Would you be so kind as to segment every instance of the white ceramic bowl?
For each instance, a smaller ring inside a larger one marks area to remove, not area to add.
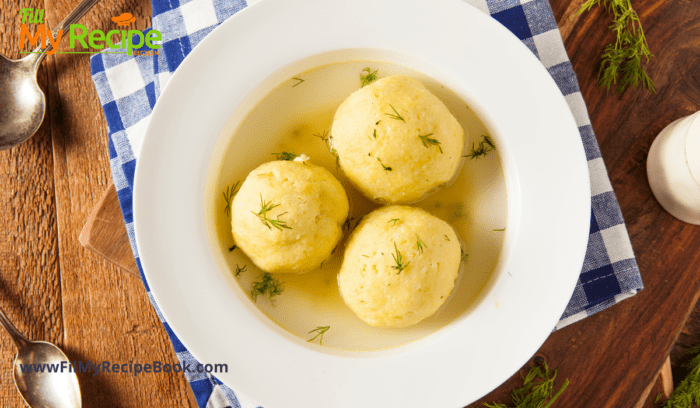
[[[185,346],[203,363],[227,363],[230,372],[216,375],[236,391],[267,408],[288,407],[462,407],[491,391],[518,370],[546,340],[569,302],[583,263],[590,221],[590,189],[586,159],[578,130],[565,100],[551,77],[529,50],[501,24],[459,0],[387,0],[379,2],[368,0],[264,0],[239,12],[215,30],[186,58],[166,87],[155,108],[137,164],[134,203],[137,243],[146,278],[164,316]],[[494,280],[476,308],[430,336],[406,346],[379,352],[338,351],[309,345],[285,332],[267,319],[240,290],[232,290],[210,244],[205,221],[205,189],[207,171],[220,135],[234,112],[258,85],[280,83],[292,75],[325,63],[341,61],[359,53],[378,53],[433,77],[469,102],[495,136],[504,166],[508,195],[507,236]]]

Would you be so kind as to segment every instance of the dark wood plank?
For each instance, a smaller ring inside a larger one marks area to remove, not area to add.
[[[79,238],[81,244],[85,247],[125,270],[138,276],[139,272],[129,243],[126,229],[114,184],[110,183],[89,216],[83,228]]]
[[[0,305],[19,330],[31,339],[51,341],[62,347],[64,334],[58,252],[58,231],[56,225],[56,204],[54,198],[53,166],[50,127],[44,124],[33,138],[18,147],[0,152],[0,212],[2,219],[0,226]],[[21,58],[20,49],[27,49],[19,44],[19,10],[24,7],[42,8],[42,0],[3,1],[0,13],[0,53],[10,58]],[[0,336],[0,407],[18,407],[24,405],[15,388],[11,369],[16,351],[13,343],[4,332]],[[38,72],[39,85],[50,98],[55,90],[48,85],[48,69],[44,65]]]
[[[79,360],[96,362],[107,361],[119,363],[138,362],[143,364],[155,361],[173,364],[178,361],[164,329],[150,303],[142,283],[138,277],[124,273],[83,248],[79,241],[79,234],[91,210],[110,181],[106,123],[91,77],[88,55],[63,55],[55,57],[56,84],[61,96],[54,95],[53,103],[60,106],[61,113],[50,124],[52,132],[57,215],[64,317],[64,347]],[[152,406],[155,400],[161,406],[195,407],[191,391],[182,373],[152,373],[136,376],[79,374],[84,407]],[[100,3],[80,21],[90,29],[110,30],[116,27],[110,18],[130,11],[137,19],[134,27],[142,29],[150,25],[150,5],[147,0],[122,0]],[[46,1],[46,16],[52,22],[58,22],[80,1],[76,0]]]
[[[635,405],[657,375],[697,300],[700,286],[696,273],[700,268],[700,228],[680,222],[664,211],[653,197],[648,185],[645,168],[648,149],[658,132],[671,121],[700,109],[700,74],[697,50],[700,45],[700,7],[693,1],[636,0],[634,4],[642,19],[650,46],[656,57],[647,65],[658,89],[658,94],[636,91],[620,97],[600,89],[596,84],[598,60],[603,48],[612,38],[608,30],[609,16],[598,8],[579,19],[571,31],[566,44],[583,93],[610,177],[627,224],[646,288],[631,299],[554,333],[539,351],[553,367],[560,367],[560,377],[570,379],[571,384],[556,406],[565,407],[627,407]],[[483,401],[504,400],[509,390],[517,381],[513,378]],[[563,19],[569,1],[552,1],[555,13]]]

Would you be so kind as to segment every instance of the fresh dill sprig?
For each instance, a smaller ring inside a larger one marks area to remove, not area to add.
[[[387,222],[393,222],[393,226],[395,226],[398,221],[400,221],[400,219],[396,218],[390,220]]]
[[[292,152],[287,152],[271,153],[271,154],[276,156],[276,160],[291,161],[292,161],[297,157],[299,157],[294,153],[293,149]]]
[[[427,246],[418,236],[417,238],[417,250],[419,253],[423,253],[424,248],[427,248]]]
[[[636,89],[641,82],[642,88],[656,93],[655,85],[643,66],[652,56],[638,15],[633,8],[630,0],[587,0],[580,8],[577,14],[585,12],[598,5],[606,9],[612,16],[612,23],[609,27],[616,37],[615,42],[607,45],[602,54],[598,80],[599,85],[609,91],[613,86],[619,94],[631,88]]]
[[[660,408],[683,408],[700,405],[700,353],[700,345],[687,350],[687,354],[697,354],[687,363],[683,365],[690,369],[687,375],[675,389],[668,400]]]
[[[391,168],[393,167],[387,166],[382,163],[380,158],[377,158],[377,159],[385,171],[390,171],[394,170]]]
[[[466,262],[469,256],[469,254],[465,252],[461,247],[460,250],[461,254],[460,256],[461,262]]]
[[[390,104],[389,106],[391,107],[394,112],[394,114],[389,113],[385,113],[385,115],[393,119],[400,120],[404,122],[405,124],[405,119],[398,113],[394,107]]]
[[[378,138],[377,137],[377,131],[378,130],[374,129],[373,134],[374,139]]]
[[[319,341],[319,345],[322,345],[323,336],[326,331],[330,328],[330,326],[326,326],[322,327],[320,326],[308,332],[310,334],[315,332],[317,334],[312,338],[306,341],[310,342],[314,340],[320,336]]]
[[[550,408],[568,386],[569,382],[567,378],[557,392],[554,392],[554,381],[557,375],[558,370],[550,371],[544,359],[542,359],[542,364],[531,366],[527,375],[521,375],[523,379],[523,387],[511,390],[511,400],[513,408]],[[510,406],[499,403],[488,404],[484,402],[483,406],[489,408],[510,408]]]
[[[500,232],[505,231],[505,228],[501,228],[503,229],[495,229],[492,231],[496,232],[496,231]]]
[[[423,144],[427,149],[431,146],[429,145],[434,145],[438,147],[441,154],[443,152],[441,148],[440,143],[438,140],[428,137],[433,135],[433,133],[429,133],[431,134],[421,135],[418,136],[421,140]]]
[[[235,276],[239,276],[242,272],[246,272],[247,270],[247,264],[244,264],[243,267],[240,267],[237,263],[236,266]]]
[[[279,216],[286,214],[286,212],[278,215],[276,219],[272,219],[268,218],[267,213],[273,209],[280,206],[280,204],[266,203],[261,194],[261,210],[257,213],[250,211],[254,214],[261,220],[264,225],[270,229],[275,228],[279,230],[286,229],[293,229],[287,225],[286,226],[286,221],[279,220]]]
[[[377,75],[378,69],[374,71],[373,71],[368,67],[362,70],[360,74],[361,86],[362,87],[363,87],[371,83],[377,79]]]
[[[298,82],[294,85],[291,87],[295,87],[299,85],[305,81],[304,79],[294,77],[294,78],[291,79],[298,81],[300,82]]]
[[[486,135],[482,135],[482,141],[480,142],[478,147],[475,147],[474,143],[472,144],[472,148],[469,154],[462,157],[468,157],[472,159],[477,159],[485,156],[490,152],[497,149],[494,144],[490,137]]]
[[[258,281],[253,282],[251,293],[253,300],[256,301],[258,296],[268,294],[271,301],[276,296],[280,295],[284,291],[284,287],[282,283],[277,279],[272,277],[271,273],[265,272],[258,276]]]
[[[397,270],[397,274],[402,273],[400,272],[409,266],[410,262],[410,261],[404,263],[404,260],[402,255],[398,249],[396,244],[394,241],[395,250],[396,254],[391,254],[396,264],[396,266],[392,266],[390,267]]]
[[[223,196],[226,203],[224,210],[227,216],[230,216],[232,197],[238,192],[239,188],[240,180],[239,180],[231,186],[227,188],[225,192],[223,192]]]

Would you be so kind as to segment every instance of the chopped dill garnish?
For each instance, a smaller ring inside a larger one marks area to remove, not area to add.
[[[298,82],[294,85],[291,87],[295,87],[299,85],[305,81],[304,79],[294,77],[294,78],[291,79],[298,81],[300,82]]]
[[[238,192],[240,180],[239,180],[230,187],[227,187],[226,191],[223,194],[224,199],[226,203],[224,210],[227,216],[230,216],[231,206],[231,202],[234,195]]]
[[[360,74],[361,86],[362,87],[363,87],[371,83],[377,79],[377,75],[378,69],[372,72],[370,68],[368,67],[362,70]]]
[[[380,158],[377,158],[377,159],[385,171],[391,171],[393,170],[392,167],[387,166],[382,163]]]
[[[417,250],[419,253],[423,253],[424,248],[427,248],[427,246],[417,235]]]
[[[286,229],[293,229],[286,225],[286,221],[279,220],[279,216],[286,214],[286,212],[278,215],[276,219],[271,219],[267,217],[267,213],[273,209],[280,206],[280,204],[265,203],[265,202],[261,195],[261,210],[257,213],[251,212],[257,216],[261,221],[264,225],[270,229],[275,228],[279,230]]]
[[[273,300],[274,297],[280,295],[284,291],[284,287],[282,283],[277,279],[272,277],[271,273],[264,272],[257,277],[261,280],[253,282],[253,286],[251,291],[251,295],[254,301],[258,300],[257,299],[258,295],[269,295],[270,300]]]
[[[339,161],[340,160],[339,155],[337,152],[337,150],[333,148],[332,150],[331,148],[331,153],[335,156],[336,162],[336,170],[338,170],[340,166]]]
[[[450,241],[449,237],[446,235],[444,235],[444,237],[446,241]]]
[[[505,231],[505,228],[501,228],[503,229],[495,229],[492,231]]]
[[[380,124],[382,120],[378,120],[375,124],[375,125],[379,125]]]
[[[373,136],[376,140],[377,136],[377,131],[375,128],[373,132]]]
[[[293,161],[297,156],[292,149],[292,153],[288,152],[272,153],[271,154],[276,156],[276,160],[291,161]]]
[[[432,133],[424,135],[420,135],[418,136],[421,140],[423,144],[427,149],[431,146],[429,145],[434,145],[438,147],[441,154],[443,152],[441,148],[440,143],[438,140],[430,138],[428,137],[433,135],[433,133]]]
[[[239,276],[241,274],[239,273],[246,272],[247,270],[247,264],[244,264],[243,267],[239,267],[238,263],[237,265],[236,263],[236,269],[235,276]]]
[[[394,107],[390,104],[389,106],[391,107],[395,114],[385,113],[385,115],[390,117],[390,118],[403,121],[405,124],[405,119],[398,113]]]
[[[460,249],[461,255],[461,262],[465,262],[466,263],[469,256],[469,254],[465,252],[464,251],[461,247]]]
[[[354,218],[355,217],[349,216],[345,221],[343,227],[343,229],[347,229],[349,231],[351,228],[351,223]]]
[[[395,226],[398,221],[400,221],[400,219],[396,218],[390,220],[387,222],[393,222],[393,226]]]
[[[397,247],[395,241],[394,244],[396,253],[395,254],[391,254],[396,264],[396,266],[391,266],[391,268],[396,269],[398,274],[407,267],[410,263],[410,261],[405,263],[402,255],[399,251]]]
[[[234,245],[229,248],[229,252],[231,252],[238,248],[237,245],[234,244]]]
[[[472,159],[477,159],[480,157],[484,157],[490,152],[497,149],[488,135],[482,135],[483,139],[480,143],[478,147],[476,147],[472,143],[472,149],[469,154],[462,157],[468,157]]]
[[[609,91],[612,86],[619,93],[623,93],[630,88],[636,89],[637,85],[641,82],[642,89],[647,89],[656,93],[655,85],[643,66],[643,58],[647,64],[652,56],[638,15],[633,8],[630,0],[588,0],[580,7],[577,14],[587,11],[596,5],[600,5],[613,15],[613,21],[609,27],[615,34],[616,42],[607,45],[602,54],[598,78],[598,85]]]
[[[319,345],[322,345],[323,336],[326,331],[330,328],[330,326],[326,326],[322,327],[320,326],[315,329],[310,331],[309,334],[316,332],[316,335],[312,338],[306,341],[310,342],[314,340],[320,336],[319,341]]]
[[[511,390],[511,403],[516,408],[549,408],[559,397],[569,384],[568,378],[558,391],[554,392],[554,381],[557,375],[558,370],[550,371],[544,359],[535,357],[535,365],[531,366],[527,375],[521,375],[523,382],[523,387]],[[489,408],[509,408],[508,405],[497,403],[490,404],[484,403],[483,406]],[[541,360],[540,365],[536,360]]]
[[[328,132],[329,131],[325,130],[321,133],[314,133],[313,136],[318,138],[325,142],[329,141],[328,140]]]
[[[366,215],[362,215],[357,221],[354,228],[358,228],[357,227],[363,219],[365,216]]]

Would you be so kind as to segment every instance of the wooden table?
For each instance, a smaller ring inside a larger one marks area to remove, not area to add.
[[[596,84],[597,62],[605,44],[610,41],[608,15],[598,9],[577,18],[575,11],[582,0],[551,0],[586,101],[601,150],[625,217],[646,288],[633,298],[553,334],[538,352],[571,383],[555,407],[640,407],[700,294],[700,227],[684,224],[664,212],[653,197],[647,183],[645,165],[647,152],[656,134],[671,121],[700,109],[700,7],[695,0],[634,0],[655,57],[647,66],[659,93],[629,92],[622,97],[602,91]],[[100,362],[176,362],[175,354],[138,278],[80,246],[79,233],[110,180],[106,124],[91,78],[87,55],[58,55],[47,58],[37,75],[49,102],[46,119],[38,134],[26,144],[0,153],[0,211],[2,215],[0,250],[0,305],[19,329],[31,338],[51,341],[62,347],[72,360]],[[182,374],[161,374],[79,376],[85,407],[197,407]],[[19,30],[20,7],[46,8],[46,18],[55,25],[79,0],[32,1],[0,0],[0,52],[12,58],[20,57]],[[150,6],[147,0],[119,0],[99,3],[81,22],[91,28],[112,29],[111,17],[128,11],[137,17],[136,28],[150,26]],[[0,407],[23,406],[12,382],[11,367],[15,352],[8,335],[0,335]],[[484,399],[490,401],[503,398],[518,380],[516,376]]]

